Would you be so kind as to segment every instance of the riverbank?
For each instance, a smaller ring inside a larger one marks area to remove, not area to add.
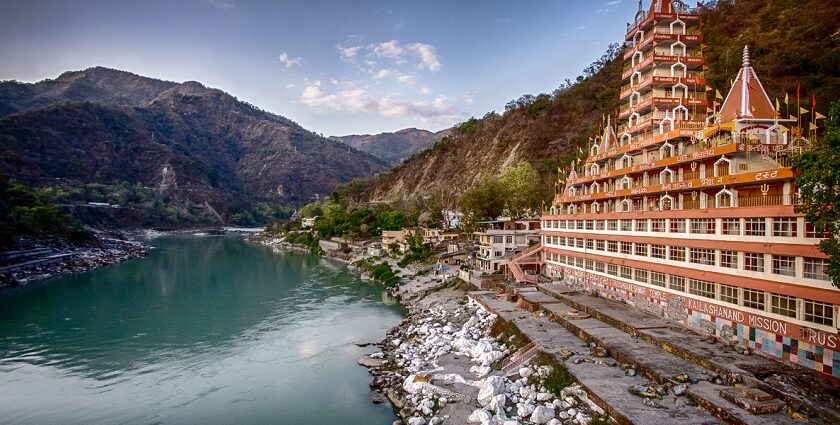
[[[399,418],[393,424],[428,425],[476,423],[484,425],[547,424],[587,424],[599,422],[604,413],[573,380],[563,365],[547,355],[521,356],[527,343],[516,328],[507,327],[483,307],[466,296],[471,286],[452,275],[429,275],[430,265],[401,268],[396,265],[397,259],[376,256],[376,261],[383,261],[394,267],[402,282],[389,291],[408,311],[406,318],[388,332],[376,346],[378,351],[360,358],[358,363],[368,369],[371,375],[372,403],[390,402]],[[356,266],[360,259],[371,258],[362,250],[334,255],[327,253],[323,257],[339,261],[369,280],[366,270]],[[278,237],[259,241],[276,249],[309,250],[285,242]]]
[[[134,239],[135,235],[129,232],[109,231],[92,231],[94,241],[85,247],[60,246],[36,246],[29,250],[1,253],[4,257],[4,263],[0,268],[0,289],[23,285],[57,276],[86,271],[147,255],[151,247]]]

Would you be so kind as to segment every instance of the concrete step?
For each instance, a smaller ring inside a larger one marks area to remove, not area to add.
[[[533,301],[565,327],[578,322],[564,319],[572,309],[584,312],[600,322],[629,335],[638,340],[646,342],[662,351],[720,375],[725,379],[741,378],[743,384],[761,389],[780,399],[797,410],[807,412],[812,416],[818,416],[823,423],[840,423],[840,413],[832,407],[837,405],[802,395],[812,388],[802,388],[799,395],[792,391],[774,387],[756,378],[750,370],[778,369],[779,363],[771,359],[756,355],[745,355],[726,349],[721,343],[714,343],[698,335],[694,335],[675,324],[658,317],[652,316],[630,306],[605,299],[582,294],[564,285],[547,284],[539,286],[539,291],[561,302],[559,303],[541,303],[535,297]],[[513,291],[516,297],[526,299],[531,297],[531,293]],[[815,391],[823,397],[827,397],[832,403],[837,401],[821,391]],[[833,383],[821,381],[824,387],[832,387]],[[528,300],[520,303],[529,304]]]

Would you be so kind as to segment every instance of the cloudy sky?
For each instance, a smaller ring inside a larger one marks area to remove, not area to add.
[[[610,42],[620,41],[637,4],[632,0],[424,0],[420,1],[306,0],[249,1],[245,0],[84,0],[26,1],[0,1],[0,79],[33,82],[96,65],[126,70],[146,76],[179,82],[193,80],[225,91],[269,111],[289,117],[312,130],[329,135],[376,133],[414,127],[438,130],[492,110],[502,111],[506,102],[526,93],[550,92],[567,78],[574,79],[582,69],[602,54]]]

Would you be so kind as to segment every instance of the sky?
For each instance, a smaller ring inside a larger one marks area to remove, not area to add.
[[[336,0],[274,1],[210,0],[128,1],[118,0],[0,1],[0,79],[34,82],[94,66],[114,68],[168,81],[197,81],[209,87],[218,88],[263,109],[289,118],[323,135],[373,134],[415,127],[436,131],[494,110],[502,112],[506,103],[525,94],[550,93],[567,78],[574,80],[586,66],[601,56],[611,42],[620,42],[638,4],[633,0],[453,0],[393,1]]]

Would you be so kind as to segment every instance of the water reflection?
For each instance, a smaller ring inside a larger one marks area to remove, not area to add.
[[[154,239],[156,248],[148,258],[0,293],[0,414],[14,423],[82,422],[113,423],[127,421],[181,423],[277,422],[282,423],[389,423],[394,419],[388,409],[370,405],[367,399],[366,372],[354,362],[363,351],[351,343],[376,339],[400,319],[400,307],[383,303],[382,290],[365,283],[323,259],[300,253],[279,253],[229,237]],[[330,400],[330,409],[319,405],[324,398]]]

